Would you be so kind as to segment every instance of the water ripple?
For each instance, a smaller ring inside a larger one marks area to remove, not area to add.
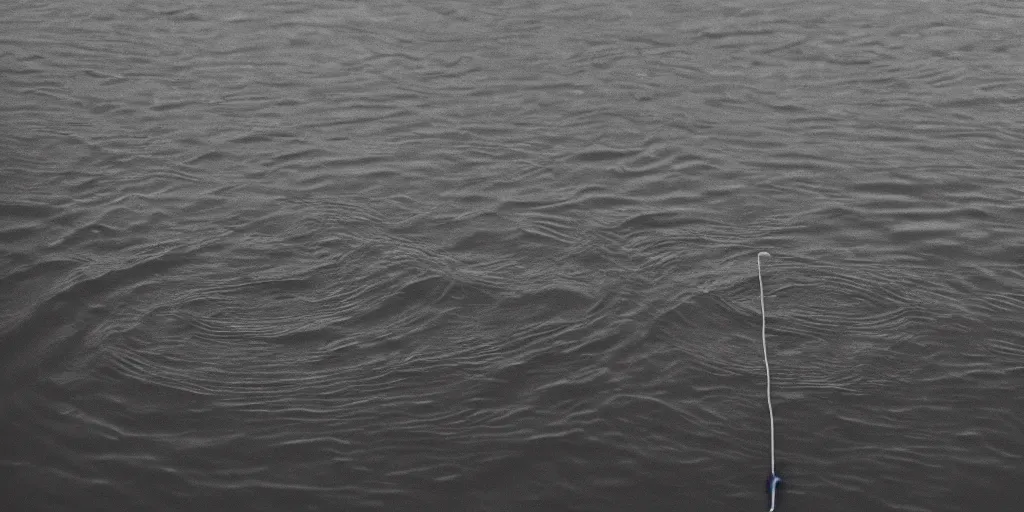
[[[12,2],[0,26],[4,160],[0,165],[0,374],[5,445],[0,461],[15,491],[6,510],[134,509],[387,510],[735,510],[761,503],[767,444],[755,254],[768,249],[764,281],[781,468],[791,486],[786,507],[827,510],[961,510],[1017,502],[1021,447],[1019,380],[1024,374],[1021,184],[1020,5],[1009,1],[693,4],[674,2],[353,3],[262,0],[240,7],[228,1],[199,4]]]

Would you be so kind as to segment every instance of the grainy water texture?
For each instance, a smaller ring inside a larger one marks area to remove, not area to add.
[[[764,285],[780,471],[785,479],[779,511],[1017,511],[1024,500],[1024,3],[1006,0],[948,1],[385,0],[3,1],[0,36],[0,511],[329,511],[604,512],[765,511],[769,459],[756,254],[765,249]]]

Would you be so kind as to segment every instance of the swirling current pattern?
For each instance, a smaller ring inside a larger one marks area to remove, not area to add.
[[[488,511],[759,510],[768,459],[755,254],[766,249],[765,285],[780,466],[787,480],[781,510],[1015,511],[1024,500],[1018,483],[1024,475],[1024,341],[1024,179],[1024,7],[1010,0],[693,2],[655,0],[459,1],[230,0],[153,2],[7,2],[0,24],[0,338],[2,510]]]

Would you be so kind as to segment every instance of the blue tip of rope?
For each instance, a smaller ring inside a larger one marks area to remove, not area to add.
[[[777,474],[773,473],[769,475],[767,482],[767,491],[771,498],[769,512],[773,512],[775,508],[776,504],[776,497],[777,489],[782,483],[782,479]]]

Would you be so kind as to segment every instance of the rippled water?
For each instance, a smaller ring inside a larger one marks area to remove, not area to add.
[[[1024,4],[1012,1],[688,2],[657,0],[589,1],[154,1],[6,2],[0,26],[0,353],[3,510],[763,511],[768,439],[755,254],[768,249],[764,275],[780,465],[787,482],[781,510],[1015,511],[1024,501],[1024,252]]]

